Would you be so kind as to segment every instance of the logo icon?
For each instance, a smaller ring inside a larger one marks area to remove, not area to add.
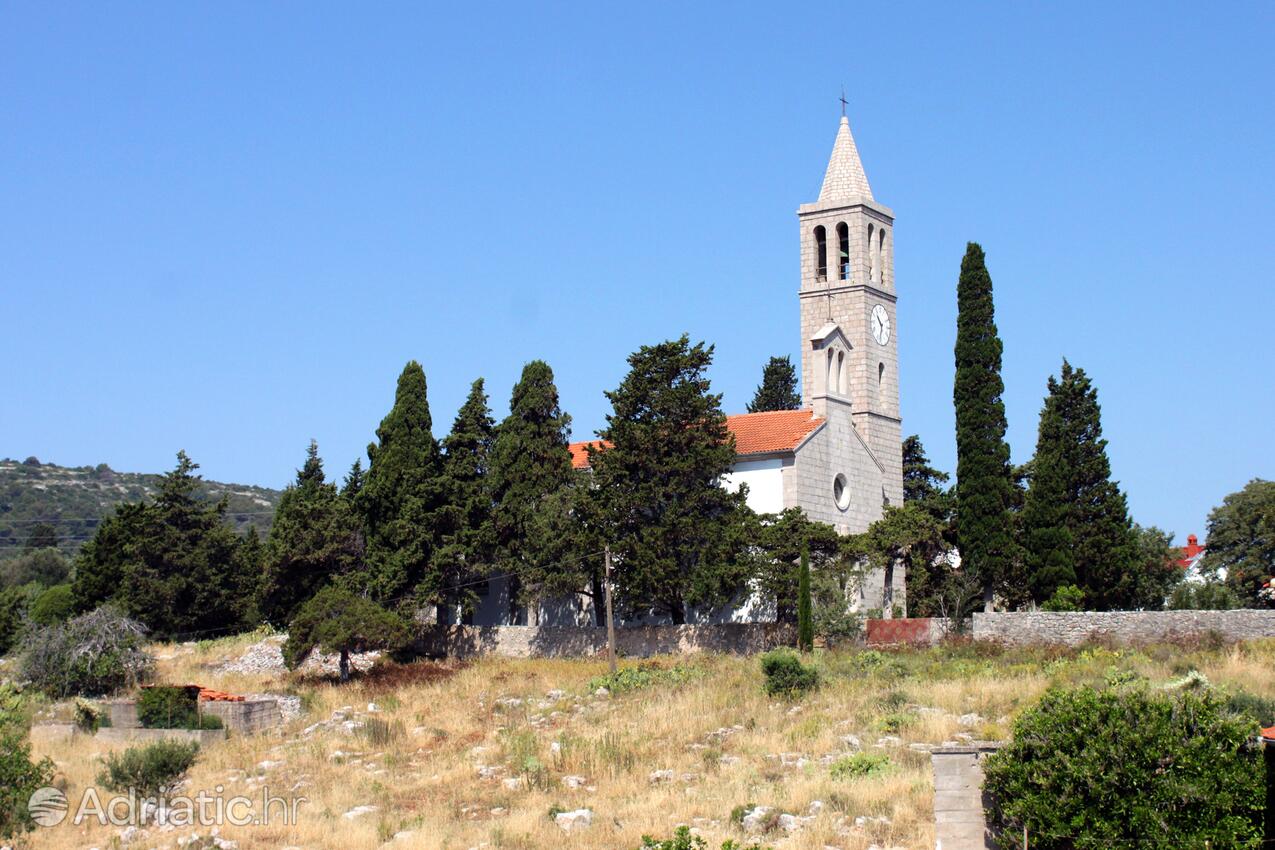
[[[39,825],[45,827],[56,826],[64,820],[68,811],[68,802],[65,794],[57,788],[45,786],[38,789],[31,795],[28,801],[28,810],[33,820]]]

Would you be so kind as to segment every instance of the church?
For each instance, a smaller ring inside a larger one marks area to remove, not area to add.
[[[802,409],[727,416],[727,426],[735,438],[737,458],[724,487],[748,486],[748,504],[757,513],[774,513],[799,506],[810,519],[830,524],[842,534],[860,533],[882,515],[884,506],[903,504],[901,417],[899,406],[896,305],[893,253],[893,212],[874,198],[848,122],[843,115],[817,200],[798,206],[800,269],[799,305]],[[852,606],[858,609],[880,608],[887,597],[897,606],[904,602],[904,574],[896,570],[887,596],[884,573],[869,576]],[[531,621],[549,625],[592,624],[592,602],[583,596],[573,604],[546,604]],[[767,619],[764,607],[754,598],[720,611],[689,613],[688,622],[745,621]],[[503,591],[495,582],[473,618],[476,624],[498,623],[507,609]],[[582,469],[588,466],[586,441],[570,445],[574,467]]]

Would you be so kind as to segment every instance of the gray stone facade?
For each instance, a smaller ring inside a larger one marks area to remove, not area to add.
[[[974,613],[972,631],[974,640],[999,642],[1009,645],[1033,645],[1056,644],[1074,646],[1092,639],[1107,639],[1122,643],[1138,644],[1217,634],[1228,640],[1241,640],[1275,636],[1275,610],[1241,610],[1223,611],[1076,612],[1044,612]]]

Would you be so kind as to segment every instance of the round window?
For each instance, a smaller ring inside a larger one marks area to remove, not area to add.
[[[847,510],[850,504],[850,494],[847,480],[844,474],[837,474],[833,483],[833,492],[835,503],[840,510]]]

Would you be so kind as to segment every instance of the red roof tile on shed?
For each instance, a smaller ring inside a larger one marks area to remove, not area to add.
[[[820,427],[825,420],[815,416],[808,410],[796,410],[741,414],[727,417],[727,427],[735,438],[737,455],[741,456],[779,452],[792,451],[808,436]],[[573,443],[570,447],[574,469],[588,468],[588,459],[585,447],[589,445],[605,445],[600,440]]]

